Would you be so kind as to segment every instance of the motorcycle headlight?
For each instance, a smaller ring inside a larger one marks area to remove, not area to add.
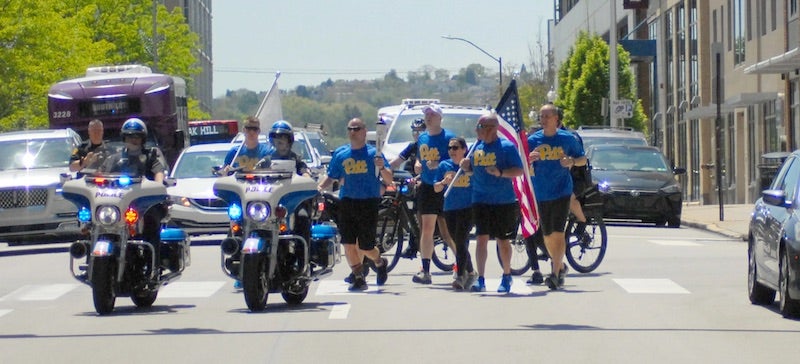
[[[270,207],[268,203],[262,202],[252,202],[248,204],[247,211],[248,217],[256,221],[261,222],[265,221],[270,215]]]
[[[110,206],[106,205],[98,208],[96,212],[96,221],[103,225],[111,225],[119,222],[120,216],[120,212],[118,208],[114,206]]]
[[[660,192],[668,194],[681,192],[680,191],[680,189],[679,185],[675,184],[667,186],[666,186],[660,189]]]

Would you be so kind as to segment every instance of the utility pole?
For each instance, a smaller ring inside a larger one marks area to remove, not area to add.
[[[609,32],[609,84],[610,88],[609,93],[609,101],[612,106],[618,98],[618,76],[617,72],[618,68],[617,49],[617,32],[616,9],[616,0],[610,0],[610,16],[611,18]],[[610,115],[610,126],[613,128],[617,127],[618,121],[613,112]]]

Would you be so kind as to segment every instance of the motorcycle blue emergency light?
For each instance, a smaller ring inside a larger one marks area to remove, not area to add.
[[[123,176],[120,176],[118,182],[121,187],[126,187],[130,185],[131,184],[131,180],[129,176],[125,175],[121,175]]]
[[[230,205],[228,211],[228,215],[231,220],[240,220],[242,215],[242,208],[237,204],[235,203]]]
[[[78,212],[78,218],[80,222],[85,223],[91,221],[91,212],[85,207],[81,207],[81,208]]]
[[[403,185],[401,188],[401,193],[403,194],[407,194],[409,191],[409,189],[407,185]]]

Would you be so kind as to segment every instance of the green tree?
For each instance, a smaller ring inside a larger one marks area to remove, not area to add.
[[[602,97],[608,97],[609,83],[609,45],[599,36],[581,32],[575,44],[570,50],[567,58],[559,69],[558,74],[559,86],[557,99],[555,103],[564,110],[564,124],[573,128],[582,125],[608,125],[608,118],[601,116]],[[624,120],[624,125],[646,132],[647,119],[640,100],[636,99],[636,93],[633,74],[630,69],[630,54],[618,45],[617,49],[618,57],[618,98],[623,99],[630,99],[635,101],[634,113],[632,118]]]
[[[153,67],[152,36],[152,0],[0,0],[0,130],[9,130],[46,127],[48,123],[46,97],[49,87],[58,81],[82,76],[89,66],[136,63]],[[189,30],[180,9],[169,13],[162,4],[158,9],[158,71],[185,78],[191,95],[194,87],[193,77],[200,71],[193,53],[197,48],[198,36]],[[203,116],[196,102],[190,101],[190,118]]]

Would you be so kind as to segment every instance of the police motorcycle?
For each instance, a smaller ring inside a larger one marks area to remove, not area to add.
[[[312,225],[314,202],[318,200],[317,184],[313,179],[295,174],[295,162],[291,160],[271,160],[267,157],[257,163],[252,171],[235,170],[231,175],[219,178],[214,185],[214,193],[229,204],[230,229],[228,237],[221,242],[221,264],[223,272],[229,277],[240,281],[247,307],[251,312],[264,311],[269,293],[280,292],[286,303],[299,305],[306,298],[311,282],[331,275],[334,265],[340,262],[341,249],[335,225],[324,223]]]
[[[169,181],[162,183],[149,180],[143,176],[132,174],[103,172],[110,159],[126,158],[124,148],[114,148],[110,145],[95,151],[98,157],[95,163],[86,167],[82,176],[74,178],[63,173],[63,196],[78,206],[78,219],[86,239],[74,242],[70,247],[70,270],[75,279],[92,287],[94,307],[98,314],[107,314],[113,311],[117,297],[129,296],[137,307],[151,307],[161,287],[179,278],[186,267],[190,265],[190,242],[186,234],[180,229],[160,229],[160,246],[155,246],[143,236],[145,215],[149,208],[167,210],[168,197],[165,184],[174,183]],[[168,210],[161,224],[168,218]]]

